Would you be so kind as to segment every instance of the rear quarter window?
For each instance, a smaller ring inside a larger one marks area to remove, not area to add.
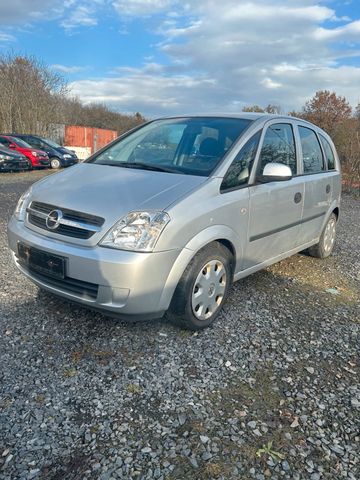
[[[324,151],[328,170],[335,170],[335,156],[332,148],[329,142],[320,133],[320,138]]]

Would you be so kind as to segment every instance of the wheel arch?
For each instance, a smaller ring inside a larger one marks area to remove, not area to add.
[[[235,273],[236,265],[242,257],[243,246],[235,231],[229,227],[222,225],[215,225],[205,229],[192,238],[182,250],[173,265],[169,274],[162,293],[159,304],[159,308],[167,310],[169,306],[176,287],[186,268],[197,252],[206,246],[214,242],[218,242],[227,248],[230,252],[232,256],[232,263],[233,271]]]

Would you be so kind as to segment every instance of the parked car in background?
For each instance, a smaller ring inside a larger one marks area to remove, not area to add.
[[[32,147],[21,139],[20,139],[11,135],[0,134],[0,146],[4,146],[9,149],[14,150],[24,155],[30,160],[32,168],[45,168],[50,166],[49,156],[44,151],[36,149]]]
[[[13,136],[21,139],[33,147],[40,149],[46,152],[50,160],[50,164],[52,168],[57,169],[61,167],[65,167],[73,165],[79,162],[76,153],[58,144],[50,139],[44,138],[36,135],[24,134],[15,134],[14,132]]]
[[[52,175],[31,187],[20,199],[8,226],[9,244],[17,267],[37,285],[58,295],[122,318],[160,318],[166,311],[168,318],[185,327],[195,330],[209,326],[218,316],[233,282],[305,249],[316,258],[327,258],[333,251],[340,205],[341,182],[340,163],[332,140],[325,132],[311,123],[289,116],[243,113],[238,115],[194,116],[168,118],[152,121],[126,134],[82,163],[57,175]]]
[[[27,157],[13,150],[0,146],[0,171],[16,171],[31,170],[31,164]]]

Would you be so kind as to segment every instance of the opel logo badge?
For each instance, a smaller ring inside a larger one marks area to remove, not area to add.
[[[63,214],[61,210],[55,209],[50,212],[46,218],[46,224],[47,228],[51,230],[56,230],[60,225],[62,217],[63,219]]]

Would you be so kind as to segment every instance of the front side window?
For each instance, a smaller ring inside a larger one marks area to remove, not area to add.
[[[221,191],[226,191],[238,188],[239,187],[248,183],[255,158],[258,145],[261,134],[260,130],[243,146],[230,166],[223,180],[221,187]]]
[[[43,146],[41,141],[35,137],[26,137],[22,139],[30,145],[36,148],[42,148],[42,146]]]
[[[50,139],[40,138],[42,139],[40,139],[43,144],[44,147],[48,146],[52,147],[56,149],[57,148],[62,148],[59,144],[55,142]]]
[[[322,152],[319,142],[316,135],[314,131],[306,127],[299,126],[299,131],[302,149],[303,161],[303,168],[305,174],[312,173],[318,173],[325,170]]]
[[[11,144],[10,143],[8,139],[1,137],[0,140],[0,144],[1,144],[7,147]]]
[[[259,165],[259,174],[261,175],[265,166],[269,163],[281,163],[290,167],[293,175],[296,175],[296,153],[294,136],[292,126],[289,124],[274,124],[268,127],[264,139],[260,154]]]
[[[330,170],[335,170],[335,157],[332,149],[330,144],[326,139],[326,138],[321,135],[319,135],[325,154],[327,165],[327,169]]]
[[[154,121],[144,126],[120,140],[90,160],[91,163],[129,168],[137,168],[192,175],[208,176],[220,162],[222,158],[251,122],[250,120],[235,118],[198,117],[194,118],[182,118]]]

